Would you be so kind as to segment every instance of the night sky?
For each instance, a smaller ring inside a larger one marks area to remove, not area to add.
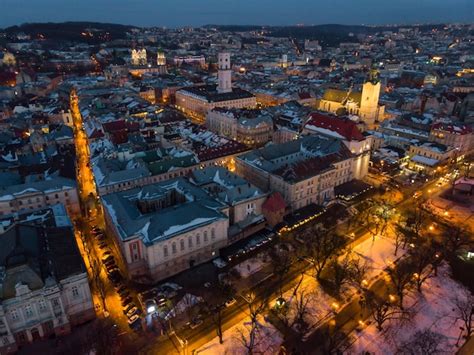
[[[123,0],[0,0],[0,27],[30,22],[93,21],[148,26],[160,26],[175,27],[187,25],[196,26],[207,24],[252,24],[289,25],[301,23],[306,25],[334,23],[347,24],[423,23],[430,22],[474,22],[474,0],[124,0]]]

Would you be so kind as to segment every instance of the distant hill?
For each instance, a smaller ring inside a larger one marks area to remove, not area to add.
[[[424,25],[416,25],[378,26],[349,25],[331,24],[323,24],[325,25],[303,26],[277,26],[227,25],[208,25],[204,27],[218,28],[218,30],[234,32],[243,32],[264,30],[268,36],[275,37],[291,37],[299,40],[306,39],[310,39],[319,40],[324,47],[337,45],[342,42],[352,42],[357,41],[357,34],[370,34],[382,31],[396,31],[401,27],[405,28],[410,27],[417,27],[421,30],[444,27],[444,24]]]
[[[20,33],[24,33],[31,36],[31,38],[42,38],[52,40],[57,40],[78,41],[92,43],[98,43],[111,40],[126,38],[126,32],[138,27],[116,24],[89,22],[64,22],[62,23],[26,23],[19,26],[15,26],[9,27],[3,30],[9,37]]]

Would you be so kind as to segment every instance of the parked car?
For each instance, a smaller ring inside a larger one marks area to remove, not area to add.
[[[189,323],[189,327],[192,329],[194,329],[200,326],[203,322],[203,320],[201,319],[195,319]]]
[[[136,322],[139,320],[139,316],[140,315],[136,314],[134,315],[128,319],[128,324],[131,326]]]
[[[135,307],[132,307],[126,314],[127,317],[130,318],[136,314],[138,314],[138,309],[135,305]]]
[[[233,305],[237,302],[235,299],[236,298],[232,298],[230,299],[225,302],[225,306],[228,307],[232,306]]]
[[[102,262],[108,262],[110,260],[114,260],[114,256],[110,254],[107,255],[102,258]]]
[[[137,308],[135,304],[135,303],[132,302],[127,305],[123,307],[123,313],[126,314],[133,308]]]

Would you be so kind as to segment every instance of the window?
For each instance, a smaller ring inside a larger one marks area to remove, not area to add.
[[[177,253],[177,249],[176,244],[174,241],[172,244],[172,253],[175,254]]]
[[[164,257],[168,257],[168,248],[166,245],[163,247]]]
[[[181,239],[180,242],[180,250],[183,251],[184,251],[185,247],[185,244],[184,239]]]
[[[59,300],[58,298],[54,298],[53,300],[52,298],[52,303],[54,308],[56,308],[60,306]]]
[[[215,230],[213,227],[211,230],[211,240],[214,240],[215,238]]]
[[[40,311],[44,311],[46,308],[46,304],[44,300],[45,299],[41,299],[38,304],[39,305],[39,309]]]
[[[72,286],[72,294],[74,298],[80,297],[79,296],[79,291],[77,286]]]
[[[190,236],[188,239],[188,247],[191,248],[193,247],[192,237]]]
[[[10,317],[11,315],[12,320],[17,320],[19,317],[18,313],[16,309],[12,309],[10,312]]]
[[[200,245],[200,234],[197,234],[196,237],[196,244],[199,245]]]
[[[207,231],[204,231],[204,235],[203,233],[204,239],[204,243],[207,243],[208,241],[208,235]]]
[[[27,304],[25,307],[25,313],[26,317],[31,318],[33,316],[33,312],[32,308],[30,304]]]

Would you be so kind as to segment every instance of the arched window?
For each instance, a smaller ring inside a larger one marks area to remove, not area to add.
[[[185,244],[184,239],[181,239],[180,242],[180,248],[182,252],[185,248]]]
[[[164,257],[168,257],[168,248],[166,245],[163,247]]]
[[[201,243],[200,239],[200,235],[199,232],[196,236],[196,244],[199,245],[200,245],[200,241]]]
[[[172,253],[175,254],[176,254],[177,250],[176,244],[174,241],[172,244]]]
[[[204,239],[204,243],[207,243],[208,241],[208,235],[207,231],[204,231],[204,235],[203,233]]]

